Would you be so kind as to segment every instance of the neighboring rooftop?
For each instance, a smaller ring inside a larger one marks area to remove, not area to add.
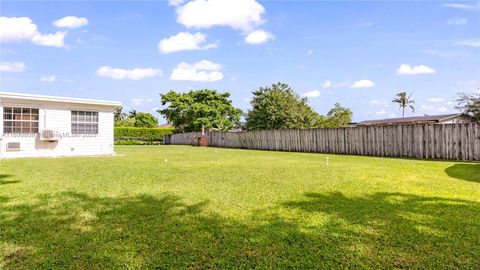
[[[410,117],[398,118],[394,118],[375,120],[370,120],[364,121],[357,123],[358,126],[371,125],[387,125],[408,124],[413,124],[436,123],[440,123],[445,121],[449,121],[459,117],[468,119],[468,118],[473,120],[474,118],[465,114],[460,114],[447,114],[441,115],[421,116]]]
[[[157,127],[161,128],[173,128],[173,126],[171,124],[167,123],[163,124],[162,124]]]
[[[122,102],[114,101],[97,100],[91,99],[76,98],[64,97],[52,96],[42,95],[30,94],[11,92],[0,92],[0,100],[3,98],[30,100],[42,101],[57,102],[71,103],[82,104],[99,105],[103,106],[120,107]]]

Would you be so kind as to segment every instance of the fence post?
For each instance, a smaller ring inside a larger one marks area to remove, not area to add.
[[[234,133],[211,131],[206,132],[209,145],[220,147],[270,150],[298,152],[310,152],[365,155],[374,156],[409,157],[433,159],[446,159],[480,161],[480,123],[460,123],[458,124],[437,124],[382,126],[375,126],[333,129],[335,128],[300,130],[296,129],[247,131]],[[192,132],[168,135],[164,135],[164,144],[184,144],[197,145],[196,139],[200,136],[200,132]]]

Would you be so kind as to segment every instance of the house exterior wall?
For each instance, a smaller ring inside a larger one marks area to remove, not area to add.
[[[473,118],[462,115],[443,121],[438,122],[441,124],[448,124],[465,123],[470,123],[474,122]]]
[[[31,157],[46,157],[92,155],[110,155],[114,154],[113,142],[114,142],[113,128],[114,124],[113,115],[114,107],[97,105],[47,101],[1,98],[0,103],[0,158]],[[3,107],[18,107],[39,108],[39,133],[43,130],[52,130],[59,133],[58,141],[50,142],[40,140],[39,134],[4,134],[3,123]],[[98,134],[92,135],[71,135],[71,110],[88,111],[93,111],[98,112]],[[7,151],[7,142],[19,142],[21,151]]]

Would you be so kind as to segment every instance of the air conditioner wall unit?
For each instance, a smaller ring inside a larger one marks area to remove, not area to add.
[[[9,151],[19,151],[21,150],[21,146],[20,142],[8,142],[6,146],[6,150]]]
[[[42,130],[40,133],[40,140],[45,141],[58,141],[60,136],[57,133],[52,130]]]

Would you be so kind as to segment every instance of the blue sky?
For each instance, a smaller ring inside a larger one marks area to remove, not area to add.
[[[160,105],[159,94],[171,90],[182,91],[207,88],[230,92],[235,105],[247,111],[252,90],[279,81],[289,83],[296,92],[309,98],[309,104],[317,111],[324,114],[337,102],[352,109],[355,121],[401,116],[400,111],[391,101],[395,93],[401,90],[412,92],[417,112],[406,115],[441,114],[455,111],[453,101],[459,91],[473,92],[480,88],[480,2],[452,2],[422,1],[412,2],[370,1],[366,2],[218,0],[169,1],[68,1],[52,2],[2,1],[0,25],[0,90],[40,94],[102,99],[122,101],[126,110],[134,109],[153,113]]]

